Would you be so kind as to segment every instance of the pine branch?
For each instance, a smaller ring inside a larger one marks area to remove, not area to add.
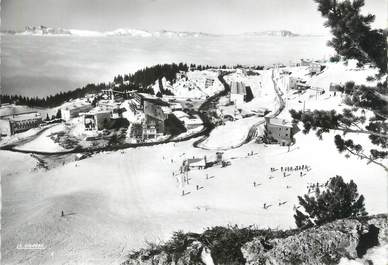
[[[385,171],[388,171],[388,168],[383,164],[379,162],[378,162],[370,157],[370,156],[365,155],[363,152],[356,152],[354,151],[350,148],[346,146],[345,145],[345,150],[346,150],[350,153],[359,157],[363,159],[365,159],[369,160],[370,163],[373,163],[380,166],[384,168]]]

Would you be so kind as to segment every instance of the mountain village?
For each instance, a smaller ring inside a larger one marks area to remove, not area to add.
[[[367,81],[367,77],[377,74],[376,69],[367,65],[359,69],[354,61],[336,62],[302,60],[290,65],[274,65],[258,71],[250,67],[214,68],[176,73],[176,81],[172,83],[163,78],[151,85],[154,95],[137,91],[120,91],[121,82],[111,83],[109,89],[69,101],[56,108],[40,109],[11,104],[3,104],[0,109],[1,147],[7,167],[3,172],[8,175],[12,168],[18,168],[18,172],[32,172],[26,176],[19,174],[17,179],[21,184],[13,193],[29,205],[19,218],[50,228],[43,233],[38,226],[26,226],[17,233],[27,240],[44,241],[48,234],[60,247],[50,249],[60,257],[70,257],[70,262],[76,263],[91,255],[88,251],[78,251],[76,256],[70,256],[71,248],[82,249],[96,241],[104,242],[92,248],[96,253],[93,264],[119,263],[126,259],[126,249],[143,247],[145,240],[165,239],[178,229],[200,231],[207,226],[237,224],[244,226],[252,224],[259,218],[262,227],[270,227],[275,215],[278,228],[287,229],[294,226],[293,213],[297,207],[297,195],[309,192],[335,174],[356,180],[360,190],[367,198],[368,211],[373,214],[385,211],[387,201],[380,196],[385,192],[386,174],[383,159],[372,160],[337,152],[332,136],[340,131],[332,130],[320,140],[313,132],[304,133],[302,124],[294,121],[289,113],[291,109],[302,112],[334,109],[339,112],[348,108],[343,88],[349,80],[357,84],[376,85],[374,80]],[[365,134],[350,132],[346,135],[356,136],[367,152],[374,147]],[[62,245],[67,239],[55,231],[63,229],[72,229],[71,245]],[[355,112],[360,113],[368,120],[374,116],[373,111],[359,107]],[[8,250],[14,261],[23,257],[13,248]],[[90,236],[86,242],[82,231],[100,231]],[[4,239],[8,245],[13,245],[12,236]],[[39,196],[50,196],[43,203]],[[167,90],[171,91],[170,95],[159,93]],[[33,260],[41,260],[38,256],[33,255]],[[369,183],[383,183],[377,187]],[[65,219],[58,215],[62,210]],[[12,207],[16,200],[5,207]],[[33,212],[38,206],[39,214]],[[108,239],[104,234],[113,234]]]

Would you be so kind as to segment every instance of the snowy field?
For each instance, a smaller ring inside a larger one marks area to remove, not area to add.
[[[295,135],[296,143],[292,148],[252,143],[224,151],[224,158],[232,164],[223,168],[217,166],[202,170],[189,171],[189,183],[182,186],[178,172],[183,160],[195,157],[213,159],[217,150],[229,147],[243,140],[252,125],[259,121],[258,116],[238,120],[216,128],[203,144],[215,150],[209,150],[193,147],[194,139],[190,141],[129,149],[115,152],[104,152],[87,159],[70,163],[48,170],[33,171],[36,161],[29,155],[4,151],[0,151],[3,193],[2,228],[3,264],[117,264],[123,260],[130,249],[145,246],[145,242],[165,240],[176,230],[199,232],[210,226],[235,224],[246,226],[254,224],[261,228],[295,228],[293,216],[298,196],[308,193],[307,186],[316,182],[324,183],[330,178],[340,174],[346,181],[353,180],[357,184],[359,193],[364,195],[366,209],[370,214],[387,213],[388,198],[384,195],[388,187],[387,172],[380,166],[352,156],[346,159],[345,154],[338,153],[334,141],[334,136],[342,132],[334,131],[323,135],[323,139],[319,140],[312,131],[307,136],[300,132]],[[287,106],[279,116],[288,119],[290,108],[332,109],[342,110],[341,96],[315,96],[314,91],[299,95],[295,95],[279,82]],[[367,150],[371,147],[367,135],[348,133],[346,137],[352,138]],[[308,165],[309,170],[289,172],[284,176],[280,167]],[[17,244],[40,244],[45,248],[41,250],[16,250]],[[343,264],[358,264],[347,260],[343,259]],[[380,248],[370,255],[380,255]],[[323,80],[319,85],[326,86]],[[65,216],[60,217],[63,209]]]
[[[59,124],[51,127],[43,132],[43,133],[39,135],[34,139],[33,140],[19,146],[15,147],[16,150],[29,151],[51,152],[56,152],[65,151],[66,149],[62,147],[57,143],[54,142],[50,137],[50,135],[56,133],[61,132],[65,130],[65,125],[63,124]]]
[[[218,126],[212,131],[207,139],[201,143],[200,143],[199,147],[207,149],[216,150],[222,150],[236,147],[243,143],[246,139],[248,135],[249,131],[252,126],[256,124],[264,121],[264,119],[260,117],[252,117],[246,118],[231,122],[232,121],[227,121],[224,125]]]
[[[63,264],[65,260],[69,263],[98,264],[114,264],[123,259],[128,249],[144,246],[146,240],[156,241],[166,239],[174,231],[179,230],[200,232],[208,226],[234,224],[247,225],[256,224],[260,227],[285,228],[295,227],[293,217],[293,208],[297,203],[297,195],[305,194],[308,183],[323,182],[336,175],[342,175],[346,181],[352,179],[357,183],[360,193],[366,197],[366,208],[370,214],[387,212],[387,198],[383,195],[387,188],[386,172],[380,167],[354,157],[347,159],[336,151],[332,133],[324,136],[322,142],[313,134],[306,136],[298,132],[296,137],[297,143],[289,153],[286,147],[249,144],[225,152],[225,156],[233,164],[225,168],[216,167],[205,170],[194,170],[190,172],[190,184],[183,187],[186,195],[182,196],[182,189],[172,173],[177,171],[185,157],[213,157],[215,152],[192,148],[192,141],[126,150],[124,153],[116,152],[102,154],[47,171],[31,172],[34,161],[27,155],[0,151],[2,164],[3,204],[3,259],[6,264],[29,261],[35,264]],[[301,177],[298,171],[284,178],[280,171],[270,172],[271,167],[291,166],[306,165],[312,168]],[[19,243],[42,243],[47,249],[40,251],[20,251],[14,248]],[[273,206],[263,210],[263,203]],[[65,213],[65,218],[59,217],[62,209]],[[253,151],[254,156],[246,156]],[[201,187],[197,192],[196,185]],[[253,187],[253,181],[258,185]]]

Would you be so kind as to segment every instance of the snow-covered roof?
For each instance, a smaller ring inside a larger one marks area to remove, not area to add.
[[[31,113],[13,114],[15,115],[3,116],[0,118],[13,121],[19,121],[32,119],[41,118],[41,117],[40,113],[36,112],[29,112]]]
[[[76,99],[78,100],[71,101],[66,103],[62,105],[62,109],[67,110],[71,110],[86,107],[90,107],[91,105],[91,103],[85,101],[80,99]]]
[[[244,83],[242,82],[232,82],[230,86],[231,90],[231,94],[240,94],[245,95],[246,93],[246,88]]]
[[[189,115],[188,114],[182,111],[173,111],[173,114],[179,119],[180,119],[187,117],[188,119]]]
[[[292,122],[282,119],[274,118],[269,118],[268,120],[269,124],[277,126],[289,127],[292,128],[293,126]]]
[[[186,125],[198,125],[202,124],[202,120],[198,118],[185,118],[184,121]]]
[[[191,159],[187,159],[189,166],[194,167],[200,166],[204,167],[206,164],[205,160],[202,158],[189,158]]]
[[[164,113],[166,114],[170,114],[172,111],[169,107],[165,106],[162,106],[161,108]]]

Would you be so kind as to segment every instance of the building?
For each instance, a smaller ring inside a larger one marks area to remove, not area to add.
[[[265,139],[270,143],[278,143],[283,146],[292,144],[293,139],[293,125],[291,122],[281,119],[265,117]]]
[[[311,88],[311,86],[309,85],[307,85],[306,81],[299,78],[293,77],[289,77],[289,88],[295,90],[305,90]]]
[[[183,111],[183,107],[181,103],[175,102],[174,103],[170,103],[170,109],[173,111]]]
[[[237,74],[245,75],[246,77],[247,73],[247,70],[244,68],[237,68],[236,71]]]
[[[184,126],[185,126],[187,130],[191,130],[199,127],[203,125],[203,123],[199,116],[195,115],[196,116],[191,116],[186,118],[180,119],[184,122]]]
[[[137,108],[135,109],[142,110],[143,108],[143,99],[144,97],[139,93],[132,93],[131,95],[132,101],[134,105]]]
[[[205,83],[205,88],[207,88],[211,86],[213,86],[213,85],[215,81],[214,79],[206,78]]]
[[[128,93],[125,91],[120,91],[114,90],[111,88],[109,89],[103,89],[102,92],[102,96],[104,99],[121,102],[128,97]],[[116,83],[115,87],[119,87],[118,83],[117,85]]]
[[[296,89],[298,78],[290,76],[289,79],[289,89]]]
[[[313,62],[311,60],[301,59],[299,64],[296,65],[299,66],[311,66],[309,65]]]
[[[312,61],[313,60],[307,60],[301,59],[300,63],[296,65],[299,66],[304,66],[308,67],[309,74],[316,74],[321,72],[321,67],[320,63]]]
[[[133,101],[133,99],[129,100],[125,100],[120,106],[120,108],[124,108],[126,110],[122,113],[122,117],[126,119],[130,122],[136,122],[137,119],[138,121],[138,118],[144,116],[144,115],[143,111],[139,110],[136,106]]]
[[[334,83],[330,83],[329,89],[329,93],[330,92],[334,95],[338,94],[336,93],[338,92],[342,92],[343,90],[343,86],[340,84]]]
[[[188,159],[183,162],[183,167],[187,168],[188,170],[193,169],[205,169],[207,161],[206,156],[202,157],[204,158],[194,158],[196,157],[190,158]]]
[[[156,138],[163,135],[164,127],[164,122],[163,125],[157,120],[149,118],[146,122],[142,124],[142,139],[145,140],[155,139]]]
[[[122,107],[117,107],[113,109],[112,110],[111,118],[114,119],[119,119],[124,117],[123,113],[126,112],[126,108]]]
[[[158,98],[156,99],[152,99],[148,98],[143,100],[144,104],[145,123],[146,123],[147,127],[155,128],[156,132],[156,136],[160,134],[163,135],[165,132],[165,127],[164,122],[168,117],[169,114],[172,113],[170,108],[169,107],[169,103],[163,101]]]
[[[230,87],[230,101],[237,105],[243,104],[246,96],[246,88],[244,83],[242,82],[231,82]]]
[[[182,111],[174,111],[173,114],[181,121],[182,121],[187,130],[189,130],[197,128],[203,125],[203,123],[201,119],[198,115],[190,115]]]
[[[176,79],[178,80],[183,79],[187,79],[187,75],[185,71],[178,71],[180,72],[176,73]]]
[[[0,134],[3,136],[9,136],[17,133],[26,131],[32,128],[35,128],[39,126],[42,122],[42,118],[39,112],[29,112],[28,113],[12,114],[13,115],[1,116],[0,119]]]
[[[130,138],[136,140],[136,142],[141,142],[143,139],[143,124],[140,122],[132,122],[134,123],[130,123],[128,130]]]
[[[9,136],[12,135],[11,130],[11,126],[9,120],[7,119],[0,118],[0,138],[5,136]]]
[[[87,112],[93,108],[92,104],[88,102],[80,101],[75,101],[67,104],[61,108],[61,117],[63,120],[68,121],[72,118],[78,117],[80,113],[82,113]]]
[[[314,62],[310,63],[310,64],[308,68],[310,74],[317,74],[321,72],[321,65],[319,63]]]
[[[81,114],[83,117],[83,121],[85,128],[85,130],[90,131],[95,131],[104,129],[110,121],[111,119],[111,111],[109,110],[104,110],[94,109],[94,110]]]

